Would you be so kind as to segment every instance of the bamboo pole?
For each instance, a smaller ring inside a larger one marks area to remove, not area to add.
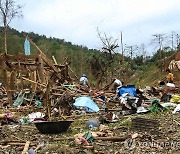
[[[29,148],[30,142],[31,141],[27,141],[21,154],[27,154]]]
[[[31,80],[24,77],[21,78],[23,79],[33,83],[37,84],[43,87],[46,87],[46,85],[42,84],[36,82]]]

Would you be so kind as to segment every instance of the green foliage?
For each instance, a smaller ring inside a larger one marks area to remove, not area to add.
[[[150,61],[153,62],[158,62],[160,60],[164,59],[164,58],[169,56],[173,54],[174,53],[176,52],[173,50],[168,50],[171,48],[167,47],[164,47],[166,48],[162,48],[164,49],[160,51],[161,50],[157,50],[157,51],[153,56]]]
[[[141,55],[131,59],[128,57],[124,57],[124,61],[122,64],[122,57],[120,54],[116,53],[111,54],[106,52],[101,52],[95,49],[89,49],[85,46],[81,46],[72,44],[71,42],[67,42],[63,39],[52,38],[52,37],[48,38],[44,35],[39,35],[32,32],[28,33],[24,32],[19,32],[16,30],[8,27],[7,39],[8,47],[7,45],[8,54],[16,54],[20,52],[24,54],[24,47],[25,35],[28,35],[35,43],[47,56],[51,60],[53,55],[59,64],[64,64],[65,61],[71,64],[70,66],[77,76],[80,77],[82,73],[86,73],[91,83],[95,83],[98,78],[102,72],[102,69],[107,68],[107,70],[104,76],[107,80],[109,77],[108,83],[112,78],[114,73],[121,79],[119,80],[128,81],[125,83],[131,83],[135,84],[141,81],[140,85],[148,85],[145,83],[151,82],[155,82],[151,80],[156,80],[156,74],[157,65],[161,63],[159,62],[160,58],[161,53],[161,59],[170,55],[176,51],[171,51],[169,47],[164,48],[160,53],[159,49],[152,57],[146,57],[146,59]],[[4,44],[3,31],[2,27],[0,27],[0,51],[4,51]],[[31,46],[31,52],[32,54],[36,53],[36,49]],[[152,73],[155,77],[149,77]],[[135,75],[135,79],[133,78]]]

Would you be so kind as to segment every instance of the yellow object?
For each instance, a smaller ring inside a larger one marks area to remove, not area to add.
[[[180,103],[180,95],[173,95],[171,99],[170,98],[170,102],[176,103]]]
[[[0,114],[0,118],[4,118],[5,116],[5,114]]]
[[[173,81],[174,77],[175,76],[171,73],[168,73],[166,77],[168,81]]]

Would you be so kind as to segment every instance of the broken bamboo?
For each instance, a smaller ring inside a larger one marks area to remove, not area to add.
[[[31,141],[27,141],[21,154],[26,154],[29,148],[30,142]]]
[[[42,84],[36,82],[31,80],[24,77],[21,78],[30,82],[35,83],[41,86],[46,87],[46,85]]]

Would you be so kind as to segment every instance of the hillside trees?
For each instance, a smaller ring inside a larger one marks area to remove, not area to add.
[[[69,63],[71,68],[76,75],[76,76],[80,77],[82,73],[87,74],[90,82],[95,85],[100,86],[110,82],[115,73],[117,77],[126,83],[128,83],[128,81],[133,74],[138,72],[145,71],[150,68],[150,65],[157,65],[154,67],[160,66],[160,64],[164,62],[165,57],[167,57],[177,51],[172,51],[170,47],[166,46],[164,41],[161,49],[161,53],[158,49],[152,56],[147,57],[146,52],[146,46],[142,44],[139,48],[138,52],[131,54],[124,56],[124,61],[122,65],[119,61],[120,61],[122,55],[117,52],[118,46],[118,40],[108,36],[104,34],[99,33],[101,42],[102,42],[102,46],[100,51],[95,49],[89,49],[85,46],[75,45],[70,42],[66,42],[64,39],[48,38],[44,35],[39,35],[32,32],[28,33],[24,32],[19,32],[12,28],[8,27],[8,38],[7,36],[8,52],[10,54],[16,54],[19,52],[23,52],[24,35],[28,35],[47,56],[51,60],[53,55],[59,64],[65,64],[65,61]],[[0,35],[0,51],[4,50],[3,45],[3,37],[4,36]],[[36,50],[33,48],[31,48],[31,54],[36,53]],[[159,43],[157,42],[154,44],[159,47]],[[132,50],[136,49],[137,46],[133,46]],[[2,33],[2,27],[0,27],[0,33]]]
[[[21,10],[22,6],[18,5],[15,0],[0,0],[0,12],[4,28],[4,52],[7,53],[7,30],[9,29],[7,29],[11,21],[16,17],[22,17],[22,12]]]

